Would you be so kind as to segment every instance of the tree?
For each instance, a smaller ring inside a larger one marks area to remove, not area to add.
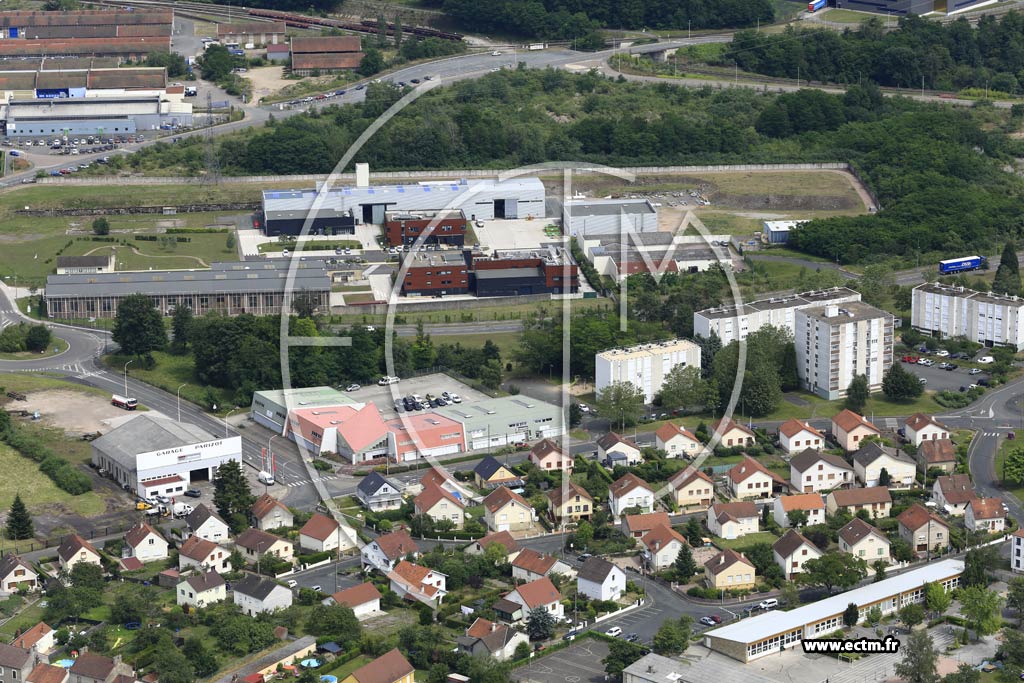
[[[784,346],[779,373],[780,384],[782,391],[793,391],[799,389],[800,385],[798,369],[798,362],[795,344],[789,342]]]
[[[102,591],[105,585],[103,577],[103,569],[97,565],[79,562],[75,564],[69,574],[69,578],[72,586],[76,589],[82,589],[98,591]]]
[[[952,599],[952,595],[939,583],[930,581],[924,589],[925,601],[925,606],[929,612],[940,615],[945,613],[950,606]]]
[[[865,561],[861,558],[836,551],[824,553],[821,557],[809,560],[804,563],[804,571],[801,578],[805,584],[824,586],[830,594],[835,586],[844,589],[851,588],[867,576],[867,566]]]
[[[879,559],[873,562],[871,566],[875,573],[874,582],[879,582],[885,579],[888,563],[884,560]]]
[[[496,389],[501,385],[502,379],[502,367],[500,361],[493,359],[486,361],[480,369],[480,379],[482,384],[487,387],[492,389]]]
[[[197,60],[201,70],[202,76],[206,80],[214,82],[222,80],[230,76],[235,65],[235,60],[226,47],[222,45],[210,45]]]
[[[11,540],[20,540],[32,538],[34,534],[33,522],[31,517],[19,494],[16,495],[10,509],[6,525],[7,537]]]
[[[216,655],[207,645],[205,640],[196,636],[190,636],[185,642],[182,650],[185,655],[192,664],[198,677],[206,677],[216,672],[218,667]]]
[[[866,375],[862,374],[858,374],[853,377],[847,389],[847,395],[845,401],[845,407],[850,410],[861,415],[865,407],[870,394],[869,387]]]
[[[858,288],[862,295],[864,301],[875,306],[884,306],[889,300],[895,286],[895,278],[892,268],[886,264],[872,264],[865,267],[862,276],[858,282]]]
[[[236,246],[236,239],[234,231],[229,231],[225,243],[225,248],[228,250],[234,250]]]
[[[1009,453],[1004,461],[1000,475],[1004,483],[1008,483],[1018,485],[1024,485],[1024,448],[1015,448]]]
[[[799,606],[801,602],[799,590],[795,582],[787,581],[782,584],[780,591],[780,602],[790,609]]]
[[[990,635],[998,630],[1001,620],[1000,611],[1002,600],[997,592],[988,590],[982,586],[970,586],[960,590],[961,611],[970,626],[978,636]]]
[[[527,659],[531,653],[531,649],[529,643],[525,642],[520,642],[516,647],[512,657],[513,661],[517,661]],[[448,668],[442,664],[443,670],[443,677],[440,681],[447,681]]]
[[[616,679],[620,679],[624,669],[639,659],[644,653],[643,649],[627,641],[617,639],[608,643],[609,647],[608,655],[602,659],[602,663],[605,664],[605,673],[610,676]]]
[[[361,635],[361,626],[352,609],[344,605],[316,605],[307,617],[306,632],[337,642],[347,649],[350,645],[358,641]]]
[[[181,349],[185,349],[188,344],[189,334],[194,318],[191,308],[188,305],[176,304],[173,310],[172,317],[172,337],[174,345]]]
[[[968,663],[962,662],[955,672],[948,674],[942,679],[944,683],[980,683],[981,677],[981,672]]]
[[[878,626],[883,616],[880,608],[876,604],[868,610],[865,616],[865,622],[872,627]]]
[[[106,217],[101,216],[93,220],[91,226],[95,235],[100,236],[105,236],[110,234],[110,224]]]
[[[636,424],[642,414],[644,405],[644,396],[642,390],[628,382],[613,382],[600,391],[596,401],[599,413],[610,420],[614,424],[618,424],[621,429]]]
[[[154,669],[159,672],[161,683],[195,683],[195,671],[192,664],[182,651],[174,647],[158,648],[154,661]]]
[[[669,373],[664,380],[660,394],[662,407],[667,410],[682,407],[689,409],[697,409],[704,405],[707,399],[707,383],[702,379],[700,369],[695,366],[676,366]]]
[[[385,61],[382,54],[379,50],[371,48],[366,50],[364,55],[357,70],[360,75],[365,76],[371,76],[382,71],[385,67]]]
[[[901,608],[898,613],[901,622],[911,629],[923,622],[925,618],[924,609],[921,603],[910,603]]]
[[[546,640],[552,637],[554,633],[555,623],[554,616],[543,606],[530,609],[527,619],[527,633],[531,640]]]
[[[214,491],[213,502],[219,514],[234,532],[238,533],[248,527],[248,513],[255,500],[241,466],[238,461],[231,460],[220,466],[214,477]]]
[[[961,585],[966,587],[975,586],[987,586],[989,582],[988,572],[998,564],[998,558],[990,547],[972,549],[968,551],[964,559],[965,567],[961,581]]]
[[[691,547],[701,547],[703,544],[703,530],[699,521],[696,516],[691,516],[687,521],[684,530],[684,535]]]
[[[690,546],[686,544],[682,544],[674,562],[673,568],[681,581],[689,582],[697,571],[697,567]]]
[[[991,288],[994,293],[1016,295],[1020,293],[1021,287],[1021,279],[1017,254],[1013,242],[1007,242],[1004,246],[1000,260]]]
[[[37,352],[42,352],[48,347],[52,339],[52,335],[49,329],[44,325],[38,324],[30,326],[25,339],[25,346],[28,351]]]
[[[583,414],[579,403],[572,402],[569,407],[568,415],[570,427],[576,427],[580,425],[582,421]]]
[[[652,644],[654,652],[660,655],[667,656],[671,656],[678,655],[685,651],[689,644],[689,640],[688,633],[682,629],[681,625],[677,622],[672,620],[665,620],[661,625],[653,638]]]
[[[165,347],[167,339],[162,317],[149,297],[141,294],[133,294],[122,299],[118,306],[111,338],[121,347],[122,354],[140,356]]]
[[[938,683],[939,679],[937,671],[937,657],[931,637],[926,630],[917,630],[912,632],[903,647],[904,654],[902,660],[895,665],[895,674],[907,683]]]
[[[798,528],[806,525],[808,518],[808,514],[807,510],[795,509],[787,512],[787,520],[790,526]]]
[[[1014,610],[1017,614],[1019,624],[1024,626],[1024,577],[1015,577],[1009,582],[1006,603],[1009,608]]]
[[[886,468],[883,466],[879,472],[878,485],[884,487],[888,487],[891,483],[892,479],[890,474]]]
[[[852,627],[856,625],[859,620],[859,609],[857,603],[849,603],[843,614],[843,621],[845,626]]]
[[[584,520],[579,523],[573,537],[576,550],[585,550],[593,540],[594,536],[594,528],[590,522]]]
[[[892,400],[901,401],[912,399],[921,395],[923,388],[916,375],[905,370],[900,363],[894,363],[885,373],[883,377],[882,388],[884,395]]]

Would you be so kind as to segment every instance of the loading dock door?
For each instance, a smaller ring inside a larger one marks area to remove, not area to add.
[[[517,199],[505,199],[505,218],[514,219],[518,217],[517,208]]]
[[[385,212],[387,208],[387,204],[361,204],[362,223],[371,223],[381,225],[385,222]]]
[[[493,214],[495,219],[505,219],[506,217],[505,210],[506,212],[506,204],[505,200],[501,199],[495,199],[493,203]]]

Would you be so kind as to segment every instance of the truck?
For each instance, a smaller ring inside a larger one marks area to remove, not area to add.
[[[198,95],[198,91],[196,86],[184,86],[184,97],[194,97]]]
[[[176,518],[186,517],[193,512],[193,506],[183,503],[173,503],[173,516]]]
[[[944,260],[940,261],[938,269],[940,274],[948,274],[978,269],[986,266],[987,262],[987,257],[974,255],[970,256]]]
[[[260,471],[258,474],[258,480],[259,482],[269,486],[274,485],[275,481],[273,474],[269,472],[265,471]]]
[[[127,397],[115,394],[111,398],[111,404],[125,410],[136,410],[138,403],[137,399],[132,397]]]
[[[808,12],[812,13],[818,10],[823,9],[827,6],[827,0],[813,0],[808,3]]]

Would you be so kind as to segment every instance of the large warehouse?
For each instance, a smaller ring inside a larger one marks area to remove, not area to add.
[[[705,643],[707,647],[746,663],[781,650],[796,647],[802,639],[825,638],[843,626],[843,613],[852,602],[859,607],[859,621],[864,619],[868,610],[877,606],[885,616],[908,604],[924,602],[924,583],[936,583],[942,585],[947,592],[957,587],[964,569],[963,561],[949,559],[932,563],[899,575],[787,611],[772,611],[705,632]]]
[[[469,181],[435,181],[404,185],[352,187],[333,186],[322,199],[311,225],[310,234],[353,234],[355,224],[369,223],[383,226],[388,212],[460,210],[471,220],[526,218],[543,218],[545,214],[545,188],[538,178],[524,178],[504,181],[489,180]],[[298,235],[311,211],[318,194],[318,189],[302,190],[267,190],[263,192],[262,215],[266,235]]]
[[[841,8],[890,15],[894,17],[905,16],[909,14],[923,15],[935,12],[950,14],[963,11],[974,6],[988,2],[988,0],[834,0],[828,4]]]
[[[139,9],[135,10],[19,11],[0,12],[0,39],[5,41],[13,39],[29,40],[63,38],[110,38],[170,36],[172,31],[173,11]]]
[[[294,262],[285,259],[263,261],[215,263],[207,270],[142,271],[48,276],[44,295],[49,317],[69,319],[98,317],[115,318],[119,301],[126,296],[142,293],[150,297],[162,315],[171,315],[177,305],[190,307],[196,316],[217,312],[227,315],[250,313],[256,315],[280,315],[287,286],[295,295],[301,293],[314,297],[318,307],[328,307],[331,284],[325,263],[319,259]],[[293,279],[289,285],[289,271],[292,267]]]
[[[143,498],[160,495],[171,497],[183,495],[193,481],[212,479],[218,467],[230,461],[241,462],[241,436],[217,438],[197,426],[144,413],[139,413],[126,422],[92,442],[92,462],[103,475],[109,476],[125,489]]]
[[[570,236],[618,235],[622,232],[637,233],[654,232],[658,230],[658,213],[654,205],[646,199],[588,199],[584,200],[569,200],[564,203],[562,220],[564,233]]]
[[[463,426],[467,450],[498,448],[526,440],[535,440],[562,435],[565,431],[561,410],[559,406],[525,396],[524,395],[487,399],[470,404],[465,403],[433,409],[436,413],[461,423]]]
[[[48,92],[59,93],[62,89],[69,92],[69,97],[62,97],[58,94],[47,95],[45,99],[13,99],[0,106],[0,124],[3,128],[3,134],[11,137],[18,136],[49,137],[55,135],[123,135],[159,129],[163,126],[188,127],[192,126],[192,105],[160,95],[131,95],[97,98],[87,98],[83,89],[81,96],[70,95],[70,91],[56,83]]]

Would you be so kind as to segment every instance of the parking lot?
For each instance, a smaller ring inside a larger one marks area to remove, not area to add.
[[[533,220],[519,219],[495,220],[480,221],[483,225],[474,224],[473,229],[481,246],[488,247],[492,250],[515,250],[536,249],[542,244],[559,243],[563,242],[565,238],[549,237],[544,227],[553,221],[541,218]]]
[[[484,394],[444,374],[437,373],[409,379],[403,379],[397,384],[386,386],[365,386],[348,394],[352,399],[361,402],[374,402],[385,419],[391,419],[397,415],[393,402],[411,394],[425,396],[429,393],[438,396],[443,392],[456,393],[463,399],[463,403],[472,403],[488,398]]]
[[[607,680],[601,660],[608,654],[609,649],[606,642],[589,638],[548,656],[540,656],[528,665],[516,669],[512,675],[512,680],[521,682],[554,683],[602,683]]]
[[[947,362],[944,358],[931,358],[936,361],[934,365],[930,366],[902,362],[904,369],[926,380],[925,389],[936,391],[948,390],[957,392],[961,386],[966,387],[978,383],[979,379],[988,378],[988,374],[984,372],[973,375],[969,374],[971,366],[967,365],[962,365],[960,360],[947,361],[958,365],[957,369],[953,370],[939,369],[939,362]]]

